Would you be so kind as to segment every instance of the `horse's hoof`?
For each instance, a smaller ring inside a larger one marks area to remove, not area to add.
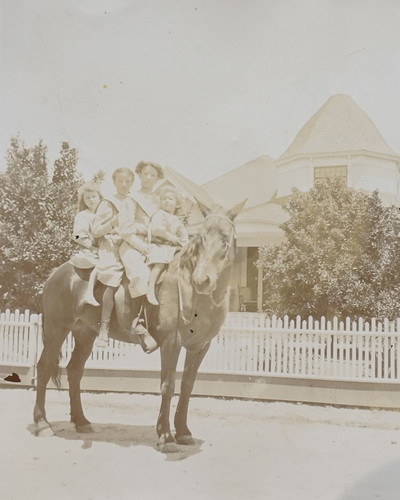
[[[179,451],[179,450],[174,439],[172,435],[164,436],[166,435],[161,435],[158,440],[157,445],[157,449],[163,453],[174,453]]]
[[[37,421],[35,431],[35,435],[39,437],[50,437],[55,436],[55,435],[50,425],[46,421],[42,420],[38,422]]]
[[[179,451],[179,449],[175,442],[166,442],[168,443],[159,444],[157,445],[160,452],[165,453],[175,453]]]
[[[191,435],[185,435],[179,436],[175,435],[176,442],[181,445],[194,446],[195,444],[195,442]]]
[[[90,423],[86,423],[88,424],[75,425],[75,428],[78,433],[94,433],[94,430],[91,424]]]

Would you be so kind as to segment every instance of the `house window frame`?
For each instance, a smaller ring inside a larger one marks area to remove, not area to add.
[[[348,177],[348,170],[347,165],[330,165],[326,166],[314,166],[313,174],[314,176],[314,185],[316,185],[320,180],[325,179],[342,179],[346,186],[347,185]],[[324,175],[316,175],[319,173]]]

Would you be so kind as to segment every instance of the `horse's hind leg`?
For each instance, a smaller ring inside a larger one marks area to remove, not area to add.
[[[71,358],[67,366],[67,373],[69,385],[70,405],[71,409],[70,412],[71,422],[75,425],[77,432],[93,432],[91,424],[84,415],[81,400],[81,392],[80,385],[84,370],[85,364],[92,351],[93,345],[96,335],[96,333],[80,322],[74,328],[72,332],[75,343]]]
[[[41,436],[45,436],[54,435],[50,425],[47,420],[46,415],[45,408],[46,388],[51,376],[58,386],[59,366],[59,358],[62,345],[68,333],[68,330],[58,328],[49,328],[46,324],[44,332],[44,345],[42,353],[37,366],[36,400],[33,415],[36,426],[36,435]]]
[[[199,351],[187,351],[185,361],[184,371],[182,377],[180,394],[175,415],[174,421],[176,433],[175,438],[178,444],[191,445],[195,444],[190,431],[187,425],[187,418],[189,401],[193,388],[198,371],[198,369],[203,359],[209,348],[210,343],[206,343]]]

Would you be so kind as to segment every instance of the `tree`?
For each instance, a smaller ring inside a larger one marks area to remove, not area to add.
[[[91,180],[91,182],[101,185],[103,182],[105,178],[105,172],[102,170],[100,170],[94,174]]]
[[[67,142],[63,142],[59,158],[55,161],[53,170],[52,181],[48,186],[46,198],[47,215],[46,224],[46,232],[41,236],[46,239],[46,244],[50,244],[52,248],[52,253],[46,256],[50,260],[52,268],[57,266],[69,259],[72,249],[72,243],[71,238],[73,227],[73,222],[77,207],[77,192],[79,187],[83,182],[82,176],[78,171],[76,167],[78,159],[76,148],[71,148]]]
[[[297,316],[331,317],[335,315],[340,317],[391,318],[400,316],[400,275],[398,271],[400,263],[400,218],[398,209],[394,207],[383,207],[377,192],[371,195],[346,187],[339,181],[327,181],[318,184],[306,194],[295,190],[286,208],[290,218],[281,226],[287,239],[281,244],[261,248],[258,264],[264,273],[265,309],[270,314]]]
[[[47,164],[47,149],[40,140],[38,145],[27,149],[18,138],[12,138],[6,157],[7,168],[0,176],[0,218],[2,225],[0,240],[0,310],[6,307],[23,309],[28,308],[34,311],[40,311],[41,293],[44,282],[51,270],[69,258],[72,246],[70,239],[74,215],[76,210],[76,191],[82,180],[76,169],[77,157],[76,150],[69,147],[68,143],[63,143],[59,158],[55,163],[53,176],[50,182]]]
[[[24,308],[22,303],[15,298],[19,295],[30,303],[29,294],[35,293],[34,284],[35,264],[32,259],[36,235],[42,233],[45,227],[46,213],[45,195],[47,183],[47,162],[46,157],[47,149],[41,142],[35,147],[30,149],[21,144],[17,138],[12,138],[6,158],[7,166],[5,173],[0,176],[0,194],[1,198],[0,211],[0,217],[2,224],[0,247],[1,268],[0,275],[0,296],[3,300],[1,305],[9,305]]]

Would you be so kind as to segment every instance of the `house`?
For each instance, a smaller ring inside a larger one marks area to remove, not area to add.
[[[203,189],[223,206],[228,209],[247,198],[245,207],[235,220],[237,237],[237,253],[230,284],[230,310],[243,310],[254,311],[261,310],[262,284],[262,273],[256,268],[255,263],[258,258],[258,247],[270,243],[277,243],[283,240],[284,235],[279,226],[286,219],[286,214],[280,204],[276,202],[277,180],[277,172],[272,157],[264,155],[221,176],[203,185]]]
[[[357,189],[361,189],[371,192],[378,189],[384,204],[399,204],[399,167],[400,157],[385,142],[377,128],[367,115],[346,95],[334,95],[315,113],[299,132],[290,146],[274,163],[278,175],[277,198],[282,200],[289,196],[293,185],[303,192],[309,190],[318,178],[329,177],[342,177],[348,186]]]
[[[400,157],[385,142],[377,128],[366,114],[346,95],[334,95],[307,121],[286,151],[276,161],[266,154],[203,185],[203,189],[215,200],[228,208],[248,197],[245,209],[239,214],[236,220],[238,251],[230,286],[230,310],[262,311],[262,275],[254,264],[258,257],[258,247],[284,240],[284,235],[279,226],[287,216],[282,207],[289,200],[293,186],[306,193],[320,178],[340,177],[347,186],[371,192],[377,189],[385,205],[400,205]]]

